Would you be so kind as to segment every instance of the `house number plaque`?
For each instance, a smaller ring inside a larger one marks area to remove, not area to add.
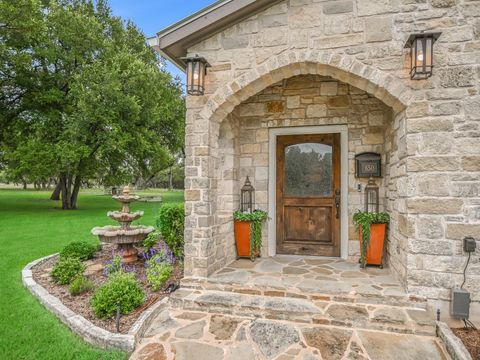
[[[364,153],[360,153],[355,156],[356,164],[356,177],[360,178],[381,177],[381,155],[377,153],[366,152]]]

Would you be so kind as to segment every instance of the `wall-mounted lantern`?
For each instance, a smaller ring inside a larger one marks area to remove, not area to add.
[[[255,190],[253,186],[252,186],[248,176],[247,176],[246,180],[242,188],[241,189],[241,211],[244,212],[249,212],[249,213],[254,211],[255,197]]]
[[[192,57],[181,58],[186,61],[187,66],[186,70],[187,76],[187,82],[186,87],[188,95],[200,96],[204,94],[205,88],[205,76],[207,72],[207,67],[210,67],[210,64],[205,60],[207,59],[198,56]]]
[[[367,212],[374,213],[372,212],[378,213],[379,209],[379,188],[376,184],[374,179],[370,178],[366,187],[365,188],[365,211]]]
[[[433,65],[433,45],[442,33],[437,32],[435,33],[419,33],[410,35],[405,44],[405,48],[409,48],[411,53],[410,76],[412,80],[417,80],[426,79],[432,75]]]

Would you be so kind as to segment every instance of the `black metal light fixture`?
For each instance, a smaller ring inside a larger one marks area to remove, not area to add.
[[[376,184],[374,179],[370,178],[366,187],[365,188],[365,211],[371,213],[378,213],[379,211],[379,188]]]
[[[205,87],[205,76],[207,72],[207,67],[210,67],[210,64],[205,60],[207,59],[198,56],[192,57],[181,58],[186,61],[187,69],[187,82],[186,87],[188,95],[199,96],[204,95]]]
[[[252,186],[248,176],[247,176],[246,180],[242,188],[241,189],[241,211],[244,212],[248,212],[250,213],[254,211],[255,197],[255,190],[253,186]]]
[[[417,80],[426,79],[432,75],[433,65],[433,45],[442,33],[437,32],[435,33],[419,33],[410,35],[405,44],[405,48],[410,48],[411,61],[410,66],[410,76],[412,80]]]

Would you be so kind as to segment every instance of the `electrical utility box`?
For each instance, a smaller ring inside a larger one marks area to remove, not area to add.
[[[465,237],[464,240],[463,247],[465,252],[472,253],[470,252],[475,252],[476,248],[476,242],[474,238],[472,237]]]
[[[453,288],[451,296],[451,316],[460,319],[469,319],[470,298],[470,294],[467,290],[458,288]]]

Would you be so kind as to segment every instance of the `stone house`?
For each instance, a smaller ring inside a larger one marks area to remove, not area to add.
[[[352,214],[365,206],[364,191],[368,178],[356,178],[355,156],[366,151],[381,155],[381,177],[375,180],[379,187],[380,209],[391,215],[387,246],[387,264],[407,292],[426,297],[447,315],[452,288],[462,284],[467,253],[463,251],[463,238],[471,235],[480,241],[480,70],[480,1],[456,0],[222,0],[160,32],[148,41],[154,48],[181,68],[186,69],[185,57],[203,56],[211,66],[206,70],[204,95],[187,97],[185,206],[186,210],[185,249],[185,276],[206,277],[235,259],[232,212],[239,208],[240,190],[248,174],[256,190],[257,208],[268,210],[270,218],[264,229],[262,256],[273,256],[277,253],[334,256],[354,261],[359,257],[359,236],[352,223]],[[410,76],[411,54],[404,46],[409,36],[421,32],[442,33],[433,46],[433,75],[425,79],[413,81]],[[297,167],[310,152],[330,161],[328,173],[304,180],[295,188],[289,189]],[[468,266],[465,288],[472,294],[471,313],[480,315],[480,263],[477,249]],[[328,183],[323,190],[310,186],[320,178]],[[289,242],[290,238],[311,239],[304,242]],[[297,161],[286,153],[297,151]]]

